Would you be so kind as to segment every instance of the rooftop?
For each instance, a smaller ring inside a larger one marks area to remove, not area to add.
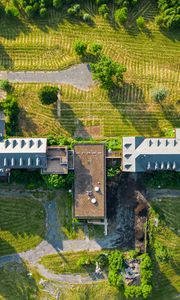
[[[130,172],[143,172],[153,170],[169,170],[180,171],[180,129],[176,129],[176,138],[155,138],[133,137],[123,137],[123,171]]]
[[[76,218],[89,218],[104,219],[106,212],[106,177],[105,154],[105,144],[89,144],[81,145],[79,144],[74,146],[74,165],[75,177],[74,208],[74,214]]]
[[[48,147],[47,150],[47,165],[46,169],[42,170],[42,173],[45,174],[67,174],[68,172],[68,152],[67,147]]]

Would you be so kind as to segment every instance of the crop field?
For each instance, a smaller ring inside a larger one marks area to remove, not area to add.
[[[7,255],[13,253],[25,251],[30,249],[34,247],[39,244],[44,237],[45,231],[45,214],[44,210],[42,206],[39,202],[35,200],[30,197],[9,197],[0,195],[0,255]]]
[[[104,54],[125,65],[127,70],[123,87],[109,92],[103,90],[97,86],[85,91],[81,91],[71,86],[62,86],[63,95],[62,114],[61,122],[57,119],[56,108],[41,106],[37,99],[36,92],[40,85],[33,86],[22,84],[16,85],[23,111],[22,128],[22,134],[26,136],[30,134],[46,136],[48,134],[58,135],[60,134],[99,138],[129,135],[163,136],[172,128],[180,126],[180,95],[179,74],[180,66],[179,33],[162,33],[155,24],[154,18],[157,13],[157,9],[151,0],[141,1],[138,11],[134,8],[130,13],[130,17],[126,27],[118,27],[111,21],[105,20],[96,14],[96,9],[91,3],[85,8],[93,17],[93,26],[81,22],[69,20],[65,14],[56,12],[51,12],[48,20],[42,20],[35,23],[30,23],[23,18],[18,21],[0,21],[0,68],[15,70],[59,70],[80,62],[73,50],[73,44],[77,39],[89,42],[98,42],[102,44]],[[155,103],[151,96],[152,90],[164,86],[168,91],[168,96],[162,105]],[[141,32],[135,26],[135,20],[138,15],[142,15],[146,20],[146,29]]]

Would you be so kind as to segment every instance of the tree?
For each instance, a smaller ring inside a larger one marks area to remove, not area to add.
[[[145,25],[145,19],[141,16],[139,16],[136,20],[137,27],[140,29],[142,29]]]
[[[153,98],[156,102],[160,102],[164,100],[167,96],[168,92],[168,90],[164,88],[160,88],[160,89],[155,90],[152,92],[152,96]]]
[[[105,18],[107,18],[109,14],[109,9],[107,5],[106,4],[102,4],[98,9],[99,14],[101,15]]]
[[[6,131],[7,135],[13,135],[15,134],[18,123],[18,117],[19,109],[17,99],[11,95],[10,96],[9,94],[3,102],[2,106],[4,113],[7,118],[6,125]]]
[[[116,10],[115,14],[115,18],[118,23],[122,24],[126,22],[128,17],[128,12],[127,7],[123,7],[123,8]]]
[[[25,12],[28,17],[28,18],[32,18],[34,16],[35,12],[35,11],[33,7],[34,6],[29,5],[25,7]]]
[[[9,92],[11,89],[12,88],[11,85],[8,80],[0,80],[0,89],[5,90],[3,91]]]
[[[38,94],[40,101],[44,104],[51,104],[57,101],[58,97],[57,96],[58,91],[58,87],[49,86],[45,86],[42,88],[41,89]]]
[[[53,0],[53,6],[55,9],[59,9],[62,5],[62,0]]]
[[[126,70],[126,68],[124,66],[112,61],[111,59],[105,56],[101,56],[98,62],[96,63],[91,63],[90,66],[93,74],[93,78],[94,80],[98,80],[103,88],[107,89],[111,88],[114,84],[116,85],[120,85],[123,81],[123,74]]]
[[[6,6],[5,9],[5,14],[9,17],[17,17],[19,14],[19,12],[17,8],[12,6]]]
[[[65,179],[63,175],[53,174],[49,174],[51,175],[44,175],[43,178],[45,182],[48,187],[59,188],[64,188],[65,186]]]
[[[74,48],[74,49],[77,55],[82,56],[84,56],[86,53],[87,47],[87,43],[86,43],[82,41],[77,41],[76,43],[75,41]]]
[[[79,17],[80,15],[80,5],[78,4],[76,4],[72,6],[67,10],[68,15],[72,16],[73,17]]]
[[[91,20],[91,16],[87,13],[84,13],[83,16],[83,21],[88,22],[92,21]]]
[[[102,45],[101,45],[97,43],[93,43],[89,45],[89,49],[88,49],[90,53],[91,53],[96,56],[100,55],[102,49]]]
[[[41,8],[39,12],[41,18],[42,17],[43,18],[47,16],[48,13],[46,8],[44,7],[45,8]]]

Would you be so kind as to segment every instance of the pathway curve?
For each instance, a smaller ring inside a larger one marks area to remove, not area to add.
[[[88,64],[79,64],[71,67],[67,69],[60,71],[0,71],[0,79],[7,79],[11,82],[22,82],[29,83],[27,82],[36,83],[55,83],[59,84],[62,83],[66,83],[74,86],[82,90],[86,90],[91,86],[94,84],[91,73],[90,68]]]

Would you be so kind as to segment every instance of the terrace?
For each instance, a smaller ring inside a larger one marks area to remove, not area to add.
[[[42,170],[42,174],[67,174],[68,172],[68,152],[67,147],[47,147],[47,166],[46,168]]]

